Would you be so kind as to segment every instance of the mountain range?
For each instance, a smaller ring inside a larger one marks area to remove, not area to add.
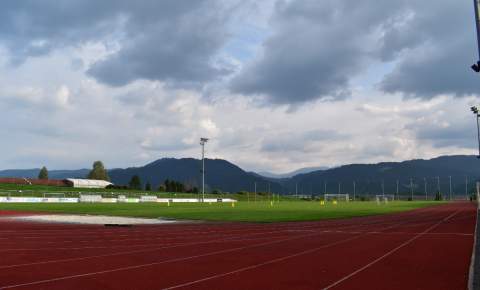
[[[250,191],[267,192],[298,194],[347,193],[353,194],[354,188],[357,194],[394,194],[397,190],[397,182],[399,192],[407,194],[412,191],[417,194],[424,194],[425,190],[430,195],[439,190],[444,193],[450,194],[450,179],[453,194],[464,194],[473,190],[475,186],[474,182],[480,177],[480,160],[473,156],[459,155],[455,156],[443,156],[427,160],[419,159],[400,162],[383,162],[375,164],[351,164],[333,168],[314,168],[313,171],[303,169],[292,176],[279,177],[265,176],[244,170],[232,163],[219,159],[205,159],[205,182],[209,191],[216,189],[227,192]],[[193,158],[162,158],[144,166],[109,170],[109,175],[114,184],[127,184],[133,175],[139,175],[143,183],[150,182],[155,189],[166,179],[176,180],[197,187],[201,187],[201,161]],[[72,177],[83,178],[88,174],[88,169],[78,170],[49,170],[49,177],[53,179],[60,179]],[[8,170],[0,171],[0,177],[17,177],[36,178],[40,169],[26,169],[24,170]]]

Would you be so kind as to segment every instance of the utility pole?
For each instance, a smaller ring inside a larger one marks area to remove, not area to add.
[[[338,186],[338,194],[342,193],[341,192],[341,184],[339,181]]]
[[[468,178],[469,177],[465,176],[465,195],[467,198],[468,194]]]
[[[256,203],[257,188],[257,184],[258,183],[254,182],[254,202]]]
[[[325,180],[324,185],[324,196],[327,192],[327,183]]]
[[[410,179],[410,183],[411,197],[411,201],[413,201],[413,178]]]
[[[396,183],[396,190],[397,200],[400,200],[399,195],[399,181],[397,178]]]
[[[425,200],[429,199],[428,198],[427,187],[427,182],[425,177],[424,180],[424,184],[425,196]]]
[[[440,187],[440,178],[441,177],[437,176],[437,191],[439,194],[440,195],[441,193],[440,190],[441,192]]]
[[[384,184],[384,180],[383,179],[381,183],[382,189],[382,195],[385,196]]]
[[[356,183],[357,182],[353,181],[353,199],[355,202],[356,197],[355,199],[356,193]]]
[[[202,147],[202,202],[204,202],[205,196],[205,166],[204,157],[205,153],[204,146],[205,148],[205,143],[207,143],[209,139],[207,138],[200,138],[200,144]]]
[[[297,199],[298,197],[298,183],[296,183],[295,186],[295,193]]]

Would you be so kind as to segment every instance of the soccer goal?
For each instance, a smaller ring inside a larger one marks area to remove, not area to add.
[[[325,194],[324,196],[324,200],[327,201],[344,201],[348,202],[349,200],[349,194]]]
[[[394,200],[394,195],[376,195],[376,200],[377,204],[384,203],[386,204],[387,203]]]

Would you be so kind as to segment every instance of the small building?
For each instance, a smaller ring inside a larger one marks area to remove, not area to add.
[[[113,183],[106,181],[102,180],[82,179],[77,179],[69,178],[64,181],[71,187],[78,188],[105,188],[110,185],[113,185]]]

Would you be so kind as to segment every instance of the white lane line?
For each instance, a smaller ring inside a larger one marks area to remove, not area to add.
[[[83,260],[101,258],[115,256],[135,254],[142,253],[153,252],[161,250],[179,247],[190,246],[214,243],[243,241],[243,238],[254,236],[260,234],[258,233],[249,235],[235,236],[230,238],[210,240],[201,242],[196,242],[173,244],[156,248],[150,249],[118,252],[107,254],[80,257],[63,259],[36,262],[19,264],[0,266],[0,270],[7,269],[29,266],[49,264],[56,263],[76,261],[81,261]],[[261,234],[268,234],[275,233],[277,232],[267,232]]]
[[[74,275],[60,277],[49,279],[42,280],[19,284],[2,286],[0,289],[9,289],[21,287],[25,286],[29,286],[47,283],[54,282],[76,278],[91,276],[96,275],[116,272],[136,269],[148,267],[168,263],[184,261],[198,258],[221,254],[229,253],[237,251],[275,244],[289,241],[299,239],[311,237],[320,234],[316,233],[317,234],[306,235],[295,237],[274,241],[266,242],[258,244],[240,247],[233,248],[217,251],[186,257],[172,259],[149,263],[106,270]]]
[[[438,226],[442,223],[449,220],[452,217],[459,213],[462,210],[458,210],[451,214],[437,223],[428,228],[423,232],[418,234],[412,238],[406,241],[400,245],[378,258],[369,263],[353,272],[345,276],[333,283],[322,289],[325,290],[332,288],[338,285],[348,279],[377,263],[382,260],[391,255],[400,249],[408,245],[422,236],[432,230]]]
[[[338,241],[318,247],[308,250],[300,252],[290,255],[271,260],[261,263],[241,268],[228,272],[220,274],[214,275],[204,278],[192,281],[186,283],[180,284],[165,288],[162,288],[162,290],[168,290],[180,288],[189,286],[195,284],[222,277],[253,269],[285,260],[304,255],[323,249],[335,246],[344,243],[360,238],[363,234],[358,236],[352,237]]]
[[[300,256],[312,253],[318,251],[322,249],[331,247],[354,240],[365,236],[370,234],[367,232],[359,232],[359,235],[349,238],[338,241],[325,245],[320,246],[312,249],[281,257],[256,264],[237,269],[229,272],[218,274],[210,276],[200,279],[176,285],[165,288],[162,288],[162,290],[167,290],[186,287],[195,284],[234,274],[246,271],[282,261]],[[398,223],[385,228],[382,230],[386,230],[397,227],[404,223]],[[335,233],[335,231],[331,231],[331,233]],[[341,231],[337,233],[342,233]]]

